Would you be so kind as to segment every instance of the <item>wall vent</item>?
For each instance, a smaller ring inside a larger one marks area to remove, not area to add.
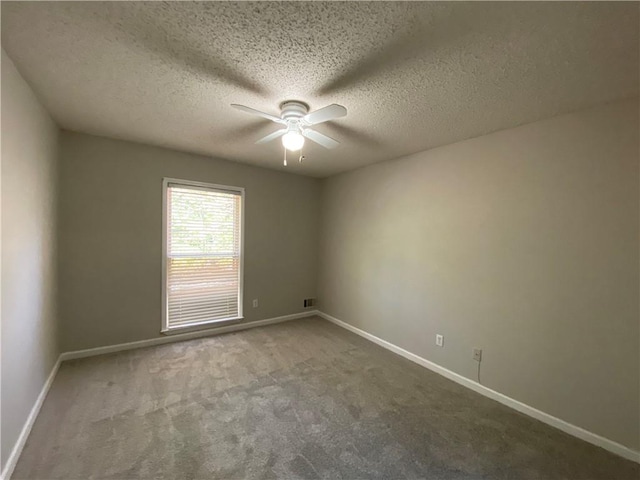
[[[312,298],[308,298],[310,299],[304,299],[304,308],[308,308],[313,307],[316,305],[316,299]]]

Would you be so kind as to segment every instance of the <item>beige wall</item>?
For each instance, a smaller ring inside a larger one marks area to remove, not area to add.
[[[543,411],[632,448],[639,450],[640,399],[638,239],[639,201],[638,103],[635,99],[523,126],[372,166],[325,180],[323,187],[319,297],[323,311],[471,379],[476,379],[476,364],[472,359],[472,347],[483,347],[482,384]],[[435,333],[445,335],[445,348],[435,347]]]
[[[55,293],[56,217],[56,174],[58,129],[18,72],[10,59],[2,49],[1,107],[1,206],[2,305],[1,310],[1,462],[3,470],[27,418],[58,357]]]
[[[62,350],[69,351],[159,337],[161,326],[161,300],[162,178],[169,177],[241,187],[245,188],[245,236],[244,309],[245,321],[260,320],[304,311],[302,299],[316,295],[318,236],[319,180],[138,144],[63,131],[61,140],[60,257],[60,316],[62,324]],[[250,301],[259,298],[259,307],[254,309]]]

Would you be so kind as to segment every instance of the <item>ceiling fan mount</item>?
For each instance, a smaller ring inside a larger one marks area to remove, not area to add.
[[[298,119],[308,114],[309,110],[309,106],[305,103],[300,101],[292,100],[288,100],[280,103],[281,114],[281,118],[285,120],[290,119]]]
[[[262,117],[284,126],[281,130],[271,133],[254,143],[259,144],[265,143],[281,137],[285,149],[293,151],[300,150],[304,143],[305,137],[328,149],[337,148],[339,142],[309,127],[345,116],[347,112],[345,107],[335,104],[330,105],[309,113],[309,107],[306,103],[296,100],[287,100],[280,104],[280,117],[242,105],[234,104],[230,106],[245,112]]]

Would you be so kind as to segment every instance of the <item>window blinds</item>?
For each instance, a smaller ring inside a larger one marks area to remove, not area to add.
[[[242,195],[240,191],[226,190],[168,183],[166,195],[167,208],[166,255],[166,305],[167,325],[168,329],[240,317],[241,222]]]

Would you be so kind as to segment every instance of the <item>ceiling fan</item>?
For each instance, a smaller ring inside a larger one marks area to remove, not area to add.
[[[339,142],[308,127],[342,117],[347,114],[347,110],[344,106],[333,104],[322,108],[310,113],[308,105],[299,101],[286,101],[280,104],[281,113],[279,117],[242,105],[234,104],[230,106],[247,113],[259,116],[283,125],[282,129],[268,135],[257,141],[256,144],[265,143],[281,137],[284,148],[291,151],[298,151],[304,146],[305,137],[326,148],[332,149],[338,146]]]

